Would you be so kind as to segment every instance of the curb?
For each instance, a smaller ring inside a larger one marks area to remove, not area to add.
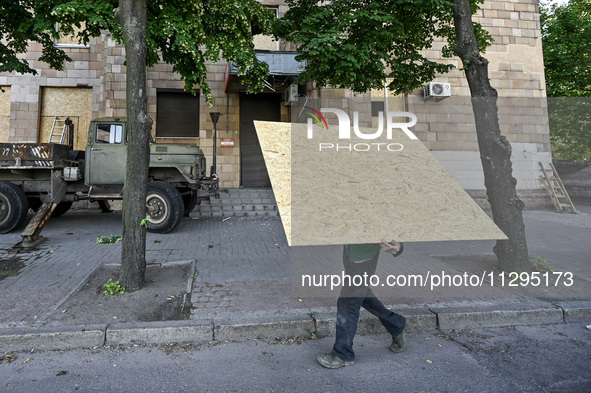
[[[99,347],[104,345],[106,325],[90,325],[86,326],[66,326],[56,329],[41,327],[10,329],[0,329],[0,347],[4,352],[15,351],[48,350],[65,349],[71,349],[93,347]]]
[[[303,337],[313,337],[315,330],[315,324],[310,314],[304,313],[299,315],[285,316],[261,317],[245,321],[243,318],[222,318],[218,321],[214,320],[214,324],[213,339],[219,341],[232,341],[246,339],[269,339],[280,338]]]
[[[135,345],[139,345],[144,346],[154,344],[162,344],[174,342],[195,342],[197,343],[208,342],[212,340],[213,320],[206,320],[189,321],[173,321],[134,323],[121,323],[109,325],[105,331],[104,342],[104,346]]]
[[[269,339],[299,337],[317,338],[334,334],[336,308],[331,308],[292,310],[286,315],[263,315],[247,317],[242,313],[224,317],[173,321],[76,326],[15,328],[11,329],[0,329],[0,348],[5,352],[40,350],[59,350],[113,346],[165,344],[175,342],[207,343],[217,341],[235,341],[247,339]],[[591,301],[562,301],[553,303],[539,301],[510,303],[506,302],[472,302],[417,306],[401,305],[392,308],[407,318],[407,332],[413,332],[523,325],[540,325],[591,321]],[[361,311],[358,330],[358,334],[384,334],[385,332],[378,319],[366,312]]]
[[[447,330],[452,329],[458,329],[492,327],[497,327],[509,325],[534,325],[564,323],[565,319],[564,313],[562,309],[550,303],[532,301],[532,302],[503,303],[501,307],[484,303],[471,303],[467,305],[453,306],[442,306],[430,308],[437,316],[439,329]]]
[[[591,301],[564,301],[555,303],[556,306],[563,310],[564,314],[564,318],[565,322],[584,322],[591,323]]]

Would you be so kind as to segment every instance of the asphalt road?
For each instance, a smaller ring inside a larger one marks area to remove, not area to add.
[[[259,392],[333,392],[356,391],[409,392],[554,392],[591,393],[591,332],[582,323],[540,326],[512,327],[407,334],[408,349],[399,355],[388,352],[389,338],[385,335],[356,337],[357,364],[337,370],[322,369],[315,361],[316,354],[330,351],[333,341],[331,337],[318,340],[273,342],[254,340],[243,342],[224,342],[201,346],[170,345],[146,347],[116,348],[103,347],[95,349],[15,353],[3,356],[0,362],[0,391],[13,392]]]

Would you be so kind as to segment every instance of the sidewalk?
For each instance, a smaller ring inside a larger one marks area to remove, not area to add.
[[[102,264],[119,263],[121,244],[96,244],[97,236],[121,235],[121,214],[102,214],[98,211],[73,211],[48,223],[42,234],[49,239],[35,251],[27,254],[11,254],[6,251],[20,240],[20,232],[0,236],[0,269],[16,269],[15,275],[0,279],[0,347],[6,350],[67,348],[136,343],[142,344],[178,341],[203,341],[333,334],[337,291],[328,291],[324,288],[302,288],[302,274],[340,271],[342,247],[310,247],[290,249],[287,245],[279,217],[183,220],[179,228],[169,234],[147,234],[147,264],[189,263],[195,271],[191,292],[192,306],[190,320],[99,325],[90,326],[80,319],[76,325],[46,325],[48,316],[56,312],[66,299],[76,293]],[[388,275],[430,277],[425,286],[412,285],[375,287],[375,291],[383,300],[408,318],[409,329],[415,331],[523,324],[555,323],[577,321],[591,323],[591,202],[579,201],[576,205],[579,215],[549,211],[525,211],[524,216],[530,256],[548,263],[557,273],[550,274],[548,285],[510,287],[508,281],[501,286],[499,272],[495,272],[494,241],[408,243],[402,256],[393,261],[384,253],[380,256],[379,271],[382,278]],[[458,285],[452,288],[431,288],[433,275],[459,278],[476,276],[487,278],[478,285]],[[378,321],[363,314],[360,333],[381,332]],[[573,286],[566,286],[565,276],[554,286],[559,271],[572,273]]]

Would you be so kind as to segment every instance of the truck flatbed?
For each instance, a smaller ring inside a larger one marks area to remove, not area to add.
[[[69,165],[67,162],[71,156],[72,150],[66,145],[51,143],[0,143],[0,169],[35,169],[39,168],[50,169],[59,169]]]

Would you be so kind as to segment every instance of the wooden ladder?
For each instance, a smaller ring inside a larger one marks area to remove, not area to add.
[[[66,129],[68,117],[55,116],[54,119],[51,131],[49,138],[48,143],[56,143],[63,144],[65,137],[66,133]],[[59,137],[59,141],[55,140],[55,138]]]
[[[546,169],[540,161],[539,164],[543,174],[540,178],[541,181],[547,190],[557,211],[562,213],[564,208],[570,208],[572,214],[578,214],[553,164],[550,162],[550,169]]]

